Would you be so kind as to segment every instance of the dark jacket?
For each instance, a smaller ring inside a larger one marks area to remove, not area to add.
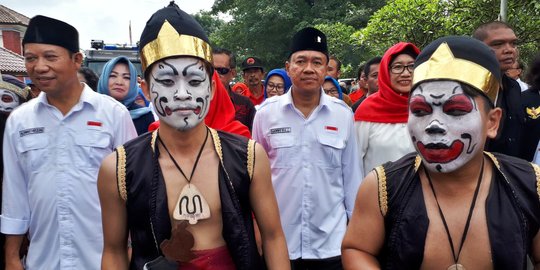
[[[155,144],[155,133],[147,133],[125,144],[117,149],[117,157],[120,197],[127,198],[126,202],[128,217],[128,223],[132,244],[132,257],[130,269],[142,269],[144,264],[162,255],[158,245],[171,236],[171,223],[168,209],[166,189],[160,167],[158,162],[159,152]],[[237,269],[260,269],[262,265],[262,260],[257,250],[255,241],[249,192],[251,177],[249,166],[253,166],[254,147],[247,148],[254,141],[232,134],[211,130],[214,140],[216,150],[222,161],[219,171],[219,188],[222,210],[223,229],[222,234]],[[125,182],[121,178],[122,172],[125,167]],[[249,154],[250,149],[253,153]]]
[[[522,109],[526,116],[524,126],[524,132],[522,132],[520,141],[521,149],[519,157],[529,161],[533,160],[536,150],[537,145],[540,139],[540,89],[531,88],[521,93],[522,97],[523,109]]]
[[[486,218],[491,249],[492,259],[494,269],[527,269],[527,256],[531,249],[532,240],[538,232],[540,221],[540,203],[536,184],[540,177],[534,173],[540,171],[539,167],[514,157],[493,153],[485,153],[495,166],[493,173],[493,178],[488,196],[485,202]],[[418,169],[421,163],[420,158],[416,153],[411,153],[396,161],[387,163],[375,169],[379,183],[379,203],[385,222],[385,242],[378,258],[381,264],[382,269],[419,269],[423,261],[424,249],[429,222],[421,184],[418,173]]]
[[[497,138],[493,140],[488,140],[485,149],[486,151],[502,153],[508,155],[519,157],[520,153],[520,138],[524,122],[525,124],[525,115],[522,109],[521,94],[521,89],[517,81],[503,74],[502,83],[502,90],[499,94],[496,106],[501,108],[503,112]]]

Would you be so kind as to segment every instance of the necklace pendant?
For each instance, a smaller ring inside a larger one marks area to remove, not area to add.
[[[187,220],[192,225],[196,224],[199,220],[208,219],[211,215],[209,206],[207,202],[204,198],[199,190],[192,184],[186,184],[182,190],[177,201],[173,214],[173,218],[178,221]]]
[[[447,270],[465,270],[465,267],[461,264],[457,263],[455,264],[454,264],[448,267]]]

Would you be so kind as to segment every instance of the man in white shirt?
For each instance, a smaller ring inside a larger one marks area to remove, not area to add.
[[[347,221],[352,212],[356,194],[363,175],[359,164],[352,110],[342,101],[324,94],[322,87],[327,70],[328,60],[328,52],[325,34],[316,29],[309,27],[299,31],[293,38],[290,57],[286,64],[286,69],[292,81],[292,88],[285,95],[265,100],[255,116],[252,137],[264,147],[270,158],[273,184],[278,202],[283,229],[286,237],[292,269],[342,269],[340,245],[346,229]]]
[[[99,269],[103,242],[100,205],[96,186],[98,171],[102,159],[116,147],[135,137],[136,132],[128,112],[124,106],[107,96],[96,93],[85,84],[78,81],[77,72],[82,62],[82,55],[79,51],[78,32],[73,26],[58,20],[39,15],[31,19],[23,40],[25,65],[30,78],[42,92],[39,96],[22,105],[12,112],[7,121],[4,135],[3,150],[4,164],[1,232],[7,235],[5,248],[7,269],[81,269]],[[27,232],[30,243],[24,267],[19,257],[19,248]]]

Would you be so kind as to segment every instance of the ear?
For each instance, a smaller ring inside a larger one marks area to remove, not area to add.
[[[75,63],[78,67],[79,69],[81,66],[83,61],[83,57],[82,53],[78,52],[73,54],[73,59]]]
[[[143,94],[148,101],[152,101],[151,100],[150,98],[149,87],[147,83],[143,78],[140,83],[140,86],[142,90]]]
[[[237,72],[235,68],[232,68],[230,72],[232,73],[230,74],[234,77],[233,78],[237,76]]]
[[[489,111],[487,115],[487,120],[486,125],[487,129],[486,134],[488,138],[493,139],[497,137],[498,129],[499,131],[500,122],[502,115],[502,110],[499,108],[494,108]]]
[[[290,65],[289,61],[286,61],[285,64],[285,70],[289,76],[290,78],[289,69]]]

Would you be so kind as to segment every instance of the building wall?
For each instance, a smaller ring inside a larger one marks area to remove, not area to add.
[[[20,32],[16,31],[6,30],[2,30],[2,35],[3,47],[12,51],[20,55],[22,55],[22,47],[21,45],[22,41]]]

